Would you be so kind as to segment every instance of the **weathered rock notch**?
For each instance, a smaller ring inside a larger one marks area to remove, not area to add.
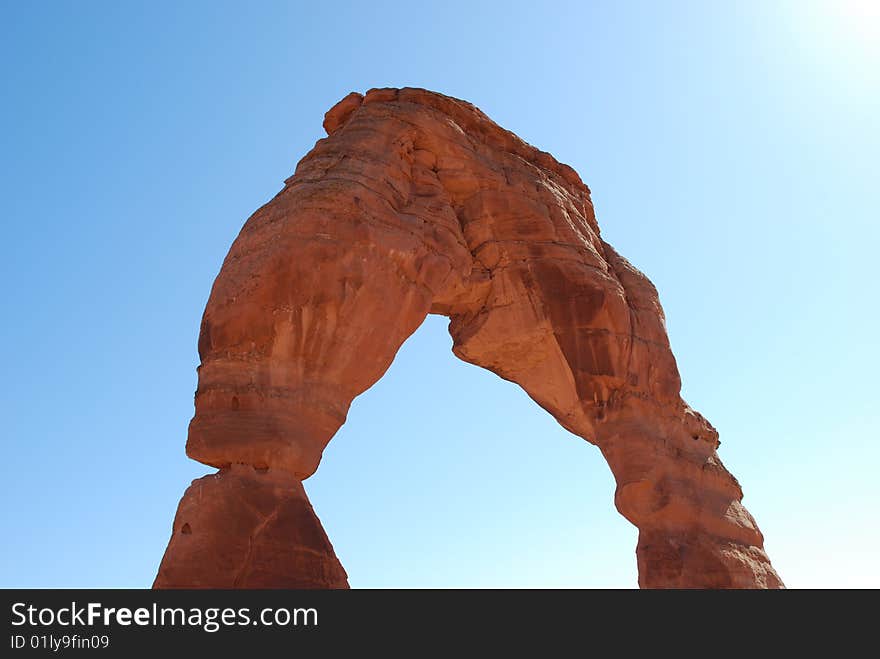
[[[204,312],[199,341],[200,367],[186,454],[220,471],[195,481],[183,496],[154,586],[161,588],[345,588],[348,580],[300,483],[316,471],[325,446],[344,422],[352,400],[382,377],[401,345],[431,313],[449,316],[455,355],[518,384],[565,428],[600,448],[616,478],[615,507],[640,530],[637,551],[640,587],[783,587],[763,548],[763,536],[743,504],[741,486],[719,461],[717,430],[681,399],[679,373],[667,339],[663,312],[651,282],[601,238],[589,192],[575,171],[495,124],[472,104],[424,90],[407,88],[351,93],[325,114],[327,135],[301,161],[281,192],[248,220],[226,256]]]

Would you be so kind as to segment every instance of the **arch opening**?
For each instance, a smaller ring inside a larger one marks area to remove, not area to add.
[[[612,510],[614,481],[599,451],[561,427],[518,387],[453,356],[445,317],[431,315],[404,344],[381,380],[354,401],[346,422],[325,450],[319,470],[303,484],[354,587],[576,587],[591,588],[634,587],[638,584],[633,553],[637,530]]]

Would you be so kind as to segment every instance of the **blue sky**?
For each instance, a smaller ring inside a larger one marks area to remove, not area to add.
[[[186,426],[192,414],[199,319],[223,257],[246,218],[274,194],[319,137],[323,112],[349,91],[384,86],[422,86],[472,101],[504,127],[575,167],[590,186],[604,237],[650,277],[659,289],[687,400],[721,431],[720,456],[740,481],[778,571],[790,587],[880,587],[876,556],[878,533],[877,279],[880,128],[880,8],[867,0],[804,2],[439,2],[435,3],[103,2],[3,3],[0,9],[0,64],[3,86],[0,188],[4,231],[2,344],[5,348],[2,480],[4,542],[0,548],[0,587],[149,587],[168,540],[176,504],[189,481],[211,470],[184,457]],[[596,448],[567,433],[513,385],[453,357],[444,318],[432,317],[404,346],[385,378],[355,401],[346,424],[327,449],[320,471],[305,485],[354,586],[635,587],[635,529],[613,510],[613,479]]]

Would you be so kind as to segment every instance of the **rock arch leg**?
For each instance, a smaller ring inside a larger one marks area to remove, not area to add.
[[[472,105],[421,89],[382,89],[348,96],[325,115],[327,134],[301,162],[281,193],[249,219],[232,247],[211,292],[201,328],[199,382],[187,446],[188,456],[219,469],[218,473],[195,482],[181,501],[171,539],[154,585],[158,587],[346,587],[347,579],[300,484],[316,470],[324,447],[344,421],[351,401],[383,375],[400,345],[430,312],[449,315],[455,354],[515,382],[570,431],[599,446],[617,480],[615,506],[638,529],[639,584],[644,587],[778,587],[782,585],[763,550],[763,537],[741,502],[743,491],[717,458],[718,432],[681,399],[679,374],[668,341],[658,295],[648,279],[601,239],[588,189],[574,171],[494,124]]]
[[[638,558],[640,586],[650,588],[729,588],[782,587],[763,549],[763,538],[753,518],[741,504],[742,488],[717,457],[718,432],[680,398],[679,374],[670,349],[656,291],[647,279],[604,242],[597,246],[606,267],[598,267],[586,260],[561,260],[554,254],[533,250],[529,259],[514,259],[506,244],[498,243],[499,261],[492,269],[491,288],[479,314],[453,315],[451,326],[455,353],[466,361],[483,366],[518,384],[566,428],[600,447],[618,483],[614,502],[621,513],[639,529]]]
[[[188,456],[219,469],[218,473],[195,481],[180,502],[170,541],[153,586],[160,587],[258,588],[262,587],[347,588],[347,577],[306,497],[301,481],[316,471],[324,447],[344,421],[352,399],[373,384],[387,369],[400,345],[425,319],[437,291],[452,279],[450,259],[433,251],[405,225],[374,187],[382,186],[366,177],[343,180],[322,175],[326,164],[317,164],[315,177],[293,182],[250,219],[235,242],[214,285],[201,326],[199,381],[187,445]]]

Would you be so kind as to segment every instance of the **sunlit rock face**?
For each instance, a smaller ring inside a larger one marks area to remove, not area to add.
[[[300,485],[317,469],[325,446],[344,422],[352,400],[382,377],[402,343],[432,313],[449,316],[454,354],[518,384],[567,429],[599,447],[615,475],[617,510],[639,528],[638,562],[641,587],[754,588],[783,586],[763,549],[763,537],[742,502],[741,487],[717,457],[718,432],[680,398],[680,378],[666,335],[663,312],[652,282],[601,239],[589,192],[575,171],[495,124],[472,104],[420,89],[376,89],[348,95],[324,116],[325,137],[301,161],[281,192],[247,221],[223,263],[204,313],[199,341],[201,366],[186,454],[220,471],[194,482],[180,502],[170,542],[155,582],[155,587],[347,587],[347,578]]]

